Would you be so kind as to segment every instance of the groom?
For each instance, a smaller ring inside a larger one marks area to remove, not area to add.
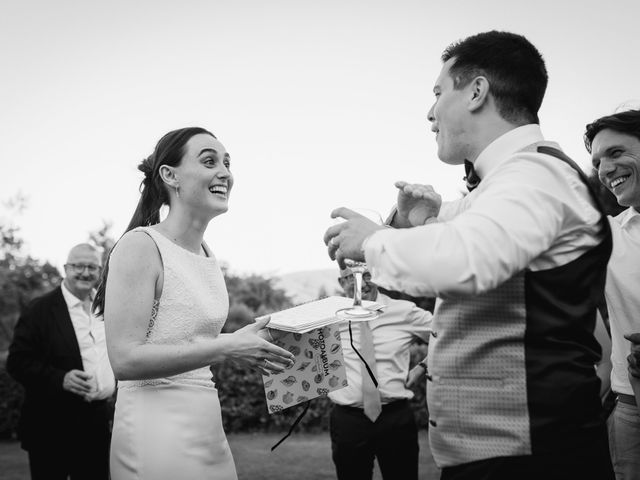
[[[439,159],[448,164],[461,164],[466,159],[481,181],[465,198],[442,206],[433,191],[401,184],[395,225],[414,228],[383,229],[343,207],[331,214],[349,221],[329,228],[325,236],[331,258],[366,261],[377,284],[414,295],[437,296],[443,298],[434,315],[434,329],[439,335],[429,343],[427,387],[431,450],[444,479],[556,479],[579,478],[613,479],[595,369],[602,352],[593,335],[597,305],[603,293],[607,262],[611,252],[611,234],[605,217],[579,168],[542,135],[537,114],[547,86],[547,73],[541,54],[525,37],[506,32],[491,31],[474,35],[445,49],[443,67],[434,87],[435,102],[428,115],[436,136]]]

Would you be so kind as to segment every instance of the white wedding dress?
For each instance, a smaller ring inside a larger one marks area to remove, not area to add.
[[[208,480],[237,480],[237,475],[231,452],[223,429],[218,395],[209,368],[205,367],[170,377],[137,381],[119,381],[111,449],[111,479],[116,480]],[[175,244],[151,227],[138,227],[137,231],[145,231],[155,242],[163,261],[164,281],[161,297],[155,302],[147,335],[147,343],[173,345],[188,344],[204,338],[213,338],[219,335],[228,313],[228,295],[222,273],[215,258],[207,249],[208,257],[198,256]]]

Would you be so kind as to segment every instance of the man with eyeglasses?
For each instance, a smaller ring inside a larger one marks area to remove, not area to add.
[[[365,270],[362,285],[362,299],[376,302],[385,306],[383,313],[375,319],[363,322],[352,322],[351,326],[346,322],[340,323],[340,335],[345,362],[348,386],[327,394],[334,404],[330,416],[330,433],[332,445],[332,455],[338,480],[363,480],[372,478],[375,458],[385,479],[417,480],[419,447],[416,422],[409,401],[414,395],[406,384],[410,360],[409,346],[418,340],[427,343],[430,336],[432,315],[409,301],[393,299],[379,291],[377,286],[371,282],[371,273]],[[353,297],[355,281],[351,268],[340,269],[339,282],[346,296]],[[379,384],[374,384],[362,360],[366,361]]]
[[[16,326],[7,361],[7,371],[25,387],[25,397],[19,427],[19,434],[22,446],[28,453],[32,479],[108,479],[108,454],[110,439],[111,408],[109,400],[115,390],[115,381],[107,356],[103,321],[92,314],[91,305],[94,289],[101,274],[101,254],[90,244],[81,244],[71,248],[65,267],[65,277],[61,285],[52,291],[34,300],[21,315]]]

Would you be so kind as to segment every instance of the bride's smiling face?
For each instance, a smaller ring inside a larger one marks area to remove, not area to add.
[[[224,146],[220,141],[208,134],[196,134],[185,145],[182,159],[179,165],[174,168],[175,177],[179,187],[179,197],[173,199],[201,214],[205,213],[211,218],[227,211],[229,197],[234,181],[230,168],[231,163],[229,155]]]

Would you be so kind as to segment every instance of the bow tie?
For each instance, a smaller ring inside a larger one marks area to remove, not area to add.
[[[472,163],[467,160],[464,161],[465,173],[465,177],[463,179],[469,192],[473,191],[479,184],[481,179],[476,172]]]

